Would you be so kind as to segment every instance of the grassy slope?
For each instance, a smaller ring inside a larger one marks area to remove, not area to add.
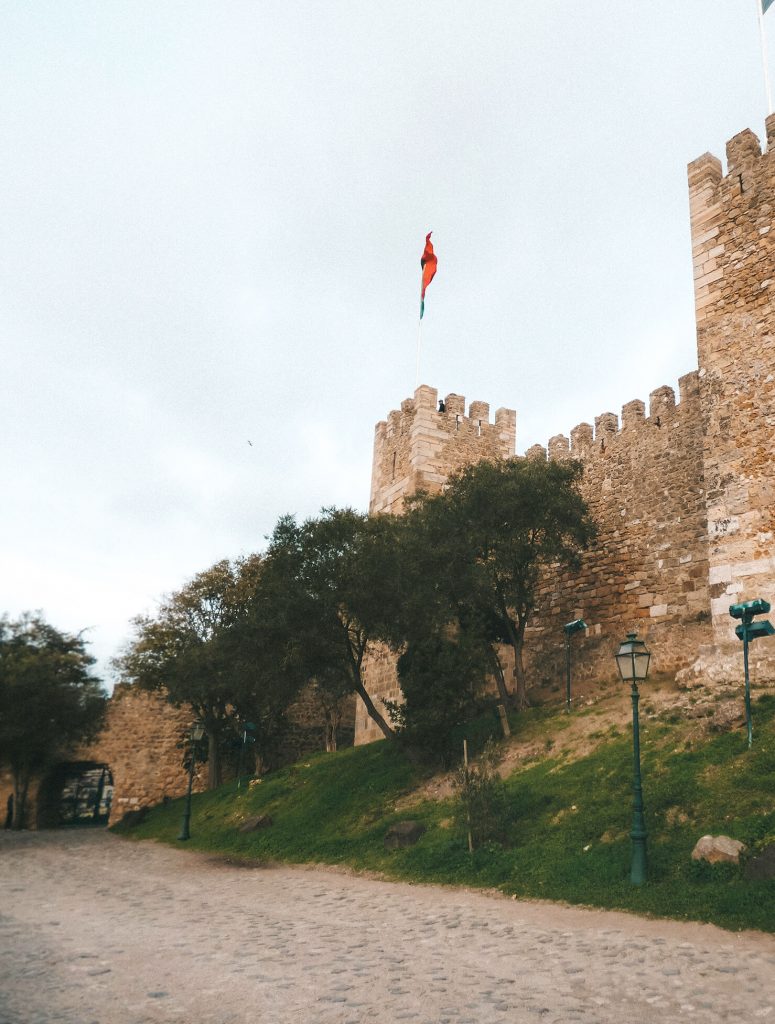
[[[775,841],[775,696],[764,696],[754,708],[755,742],[750,753],[741,729],[686,745],[686,723],[650,722],[642,730],[643,773],[649,848],[649,883],[638,889],[629,883],[632,761],[631,735],[615,729],[588,755],[570,761],[568,753],[522,765],[506,780],[513,815],[507,847],[492,845],[469,856],[463,836],[450,824],[452,801],[412,800],[411,794],[424,777],[392,744],[382,743],[316,756],[237,791],[234,783],[194,797],[190,847],[240,858],[349,865],[408,880],[496,887],[507,893],[712,922],[730,928],[754,928],[775,932],[775,882],[745,882],[738,867],[697,865],[690,861],[690,852],[701,834],[729,834],[754,848],[765,840]],[[130,835],[176,843],[182,811],[182,800],[158,807]],[[409,818],[422,821],[429,829],[414,848],[384,851],[383,838],[390,823]],[[519,717],[516,728],[530,735],[560,736],[566,717],[537,708]],[[269,813],[275,823],[269,828],[242,836],[236,830],[243,818],[260,813]]]

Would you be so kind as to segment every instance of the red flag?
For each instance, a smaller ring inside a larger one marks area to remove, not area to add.
[[[434,253],[433,246],[430,240],[432,232],[429,232],[426,237],[425,247],[421,258],[422,278],[420,319],[422,319],[424,312],[424,301],[426,289],[435,275],[437,268],[437,258]]]

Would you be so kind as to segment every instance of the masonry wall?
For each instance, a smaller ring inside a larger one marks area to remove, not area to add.
[[[193,716],[190,708],[173,706],[161,695],[144,691],[128,685],[117,685],[108,705],[104,731],[93,743],[73,752],[68,761],[90,761],[106,764],[113,774],[114,792],[109,824],[115,823],[128,811],[162,802],[165,797],[174,798],[185,794],[188,778],[184,765],[184,739],[191,725]],[[201,791],[206,785],[206,766],[198,765],[194,782],[194,791]]]
[[[583,557],[581,572],[572,574],[553,571],[546,572],[533,625],[526,635],[533,684],[544,685],[562,678],[564,652],[563,623],[582,617],[589,627],[585,636],[574,638],[575,675],[603,678],[615,676],[614,652],[628,631],[634,630],[649,643],[655,669],[671,673],[693,662],[699,646],[710,640],[710,613],[708,579],[708,545],[702,455],[702,415],[697,372],[681,377],[678,404],[673,390],[665,385],[650,394],[648,411],[643,401],[633,400],[623,407],[620,421],[612,412],[596,417],[595,424],[579,424],[568,439],[561,434],[550,439],[548,455],[553,459],[578,458],[584,467],[581,489],[600,531],[595,544]],[[526,456],[545,459],[545,450],[534,447]]]
[[[689,165],[689,181],[700,385],[703,419],[703,461],[707,492],[709,540],[709,580],[714,643],[718,654],[736,650],[734,623],[728,614],[729,604],[762,596],[775,605],[775,355],[773,292],[775,288],[775,153],[762,153],[758,138],[748,129],[727,143],[727,174],[717,158],[708,153]],[[767,140],[771,148],[775,140],[775,115],[767,118]],[[757,657],[766,652],[765,642],[755,645]]]

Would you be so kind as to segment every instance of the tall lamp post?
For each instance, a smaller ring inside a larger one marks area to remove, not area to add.
[[[752,717],[750,691],[749,662],[749,642],[755,639],[775,634],[775,629],[768,620],[753,621],[755,615],[768,613],[771,608],[770,602],[760,598],[748,602],[732,605],[729,610],[730,617],[742,620],[734,632],[743,643],[745,690],[745,701],[748,741],[748,749],[752,744]]]
[[[204,737],[204,727],[199,723],[193,723],[189,735],[189,775],[185,805],[180,834],[177,840],[185,841],[190,839],[190,829],[191,803],[196,751],[196,744]]]
[[[571,648],[570,639],[572,635],[587,628],[586,624],[583,619],[577,619],[563,626],[565,637],[566,667],[566,711],[570,712],[571,700]]]
[[[632,845],[631,880],[633,885],[642,885],[646,877],[646,835],[641,778],[638,705],[639,699],[638,683],[646,680],[649,666],[650,654],[644,642],[637,639],[637,633],[629,633],[626,640],[620,644],[616,657],[617,666],[622,680],[631,684],[631,692],[633,716],[633,818],[631,834]]]
[[[248,744],[255,744],[256,740],[256,725],[251,722],[246,722],[243,727],[243,732],[238,755],[237,780],[237,789],[241,789],[241,781],[245,752]]]

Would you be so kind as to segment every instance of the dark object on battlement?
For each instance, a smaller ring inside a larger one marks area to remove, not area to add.
[[[443,414],[446,410],[446,406],[444,401],[443,400],[439,400],[438,405],[438,412]]]

